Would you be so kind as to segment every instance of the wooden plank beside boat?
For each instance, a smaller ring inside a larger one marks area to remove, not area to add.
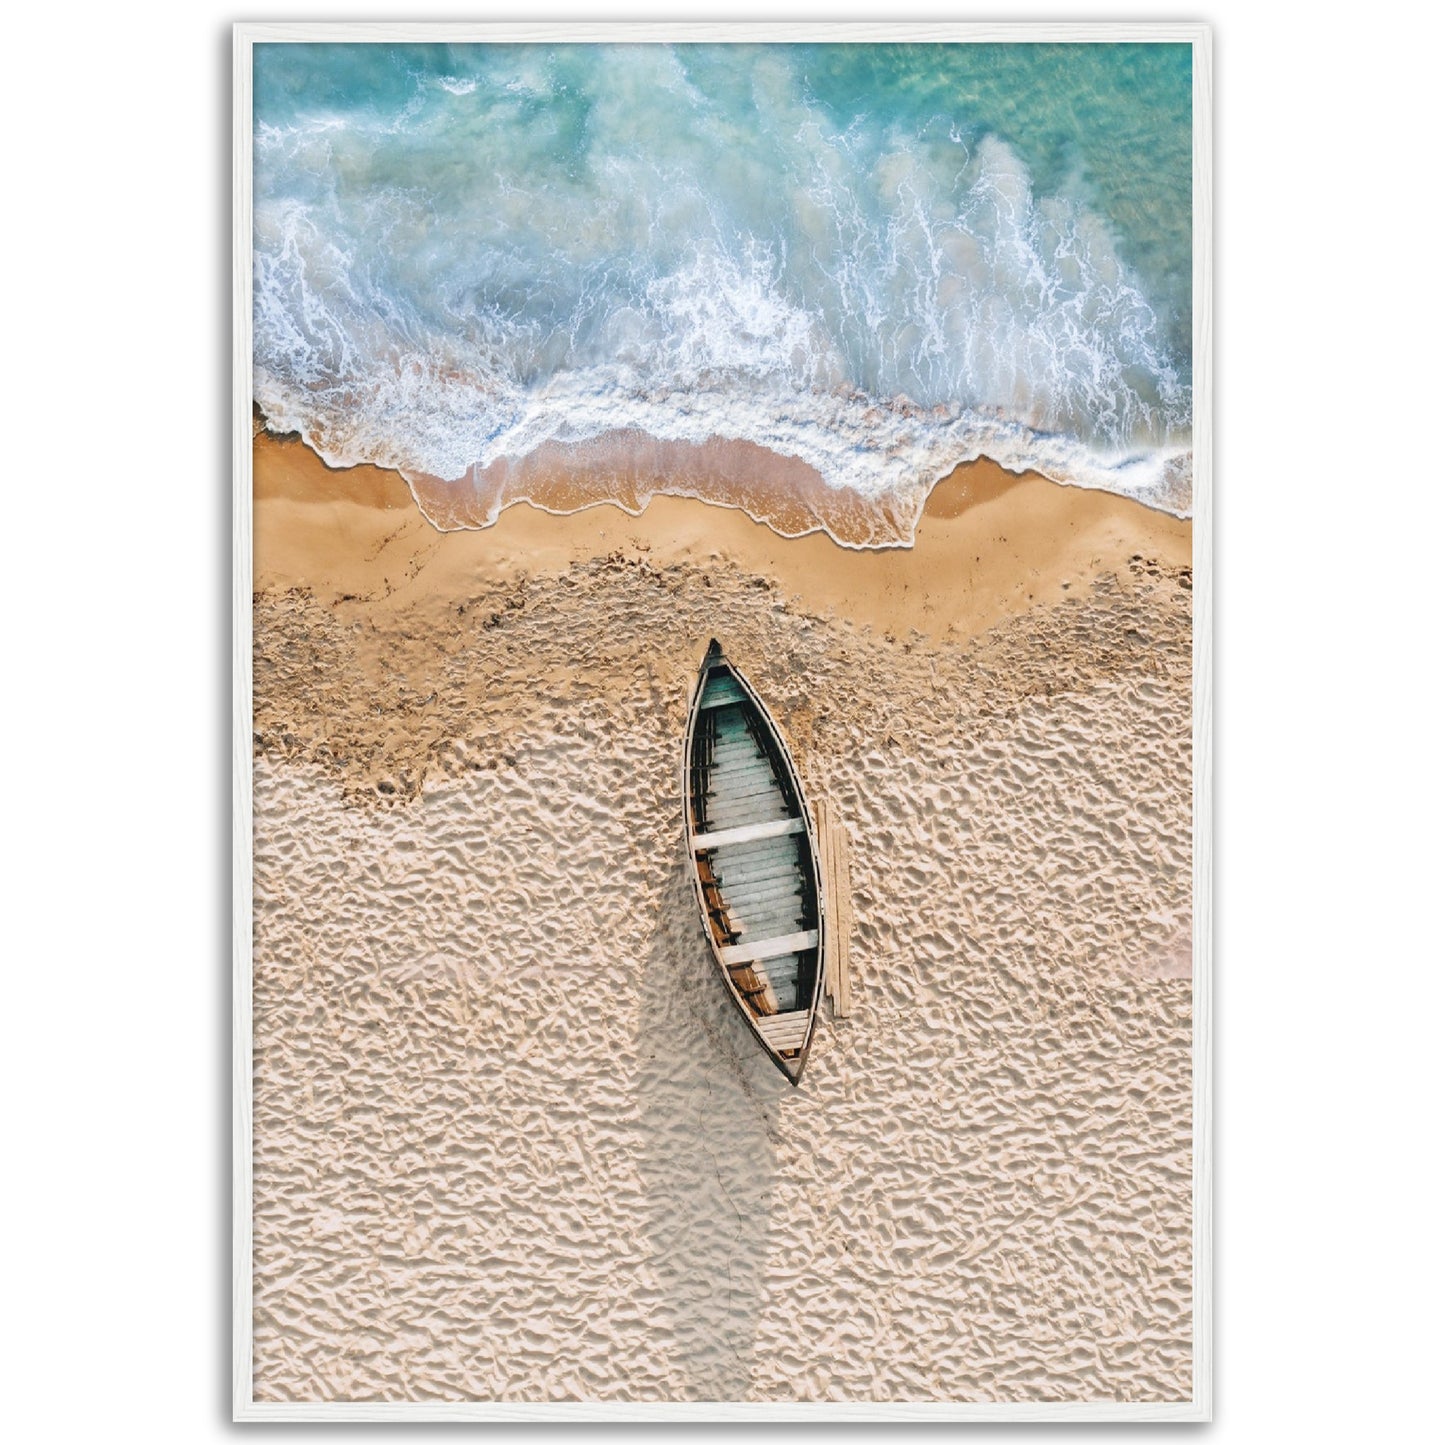
[[[824,956],[824,996],[831,1000],[833,1019],[847,1019],[851,1013],[851,976],[850,943],[852,923],[847,831],[835,807],[828,799],[820,797],[815,802],[814,819],[819,845],[819,866],[829,907],[829,925]]]
[[[688,858],[699,908],[717,966],[740,1012],[774,1064],[794,1086],[799,1082],[811,1045],[822,987],[827,909],[813,817],[804,800],[797,771],[780,732],[756,692],[713,639],[704,658],[692,691],[684,747],[682,784]]]

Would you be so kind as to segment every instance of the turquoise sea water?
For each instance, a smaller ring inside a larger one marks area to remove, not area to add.
[[[1014,45],[841,46],[258,46],[255,76],[255,392],[273,426],[298,430],[332,462],[371,461],[447,481],[547,445],[581,445],[622,427],[666,442],[749,441],[812,466],[827,485],[877,499],[920,496],[957,462],[981,454],[1071,481],[1187,507],[1191,421],[1191,60],[1188,46]]]

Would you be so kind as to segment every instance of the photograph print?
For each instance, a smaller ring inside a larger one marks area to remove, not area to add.
[[[1201,1053],[1209,987],[1196,700],[1208,612],[1196,609],[1196,519],[1208,518],[1206,273],[1198,250],[1209,36],[1197,25],[1062,40],[1030,26],[1000,38],[767,34],[557,33],[255,25],[237,27],[238,545],[244,860],[238,885],[237,1414],[243,1418],[656,1417],[785,1405],[833,1415],[1209,1418]]]

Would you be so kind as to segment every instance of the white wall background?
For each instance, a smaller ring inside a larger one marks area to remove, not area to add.
[[[208,0],[24,8],[6,22],[4,287],[7,507],[1,584],[7,661],[0,756],[6,923],[0,1058],[6,1104],[0,1352],[14,1439],[217,1440],[228,1432],[228,1404],[229,29],[233,18],[394,18],[411,7],[326,3],[233,10]],[[1418,1435],[1439,1374],[1438,1068],[1441,727],[1437,706],[1441,462],[1428,449],[1439,411],[1438,23],[1424,7],[1216,3],[1198,9],[1115,3],[1106,18],[1202,18],[1216,25],[1217,325],[1218,1435],[1230,1441]],[[938,1],[891,8],[834,2],[711,7],[703,18],[1099,18],[1083,3],[970,15]],[[435,6],[426,18],[668,18],[659,5]]]

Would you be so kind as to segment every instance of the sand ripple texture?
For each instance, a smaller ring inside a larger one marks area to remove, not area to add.
[[[1140,561],[1132,573],[965,643],[881,636],[797,611],[769,584],[613,558],[463,609],[448,644],[418,631],[367,654],[366,632],[295,592],[257,599],[254,1392],[268,1400],[1178,1400],[1191,1394],[1189,583]],[[775,707],[813,788],[833,799],[852,832],[856,916],[853,1017],[822,1025],[802,1087],[795,1091],[764,1061],[715,977],[684,872],[676,775],[687,680],[721,614],[724,642]]]

